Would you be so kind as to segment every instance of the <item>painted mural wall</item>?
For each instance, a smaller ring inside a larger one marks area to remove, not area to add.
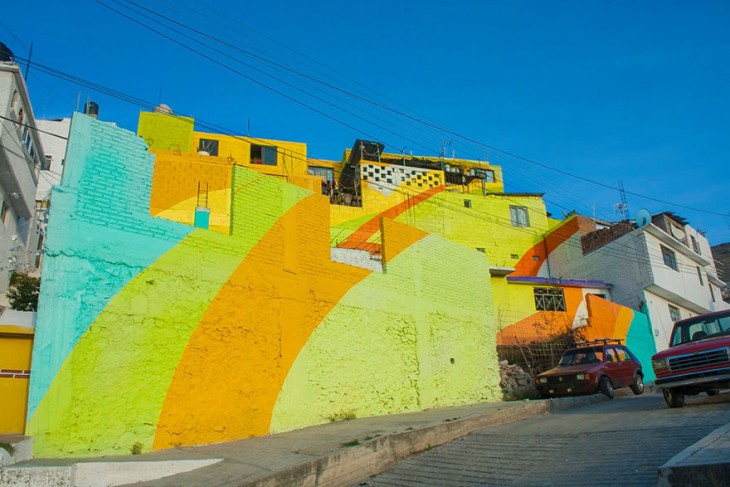
[[[646,382],[654,379],[649,359],[656,350],[647,315],[631,308],[617,305],[599,296],[610,297],[611,284],[598,281],[577,282],[569,286],[560,285],[561,279],[551,277],[550,258],[555,253],[562,255],[582,255],[579,233],[595,229],[585,218],[573,217],[560,221],[549,218],[542,197],[536,194],[504,194],[500,192],[473,193],[473,189],[445,186],[444,171],[408,168],[392,165],[364,162],[361,166],[363,207],[359,208],[334,206],[332,212],[332,242],[339,247],[379,252],[382,238],[379,226],[380,218],[385,217],[485,252],[491,265],[511,270],[500,277],[491,277],[498,345],[539,342],[578,328],[586,339],[611,337],[623,340],[643,363]],[[535,288],[558,289],[564,301],[564,311],[546,311],[536,309]],[[511,216],[511,207],[525,208],[528,226],[515,226]],[[561,269],[574,269],[563,262]],[[588,280],[590,275],[580,274]]]
[[[347,416],[359,417],[500,399],[488,256],[467,247],[384,217],[379,219],[383,271],[379,272],[330,260],[329,198],[224,158],[180,154],[179,165],[171,163],[176,150],[158,154],[159,165],[140,136],[76,113],[73,120],[63,184],[54,189],[33,360],[28,427],[37,457],[127,454],[136,443],[145,451],[239,439],[312,425]],[[207,185],[210,193],[211,229],[191,227],[190,212],[198,183]],[[167,135],[170,140],[190,141],[187,135]]]

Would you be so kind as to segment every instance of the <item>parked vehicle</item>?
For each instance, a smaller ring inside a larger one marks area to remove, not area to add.
[[[543,397],[586,394],[601,392],[610,398],[614,398],[614,390],[618,388],[630,387],[636,395],[642,394],[644,390],[642,367],[639,361],[620,340],[607,338],[588,342],[582,342],[565,352],[557,366],[536,376],[537,389]]]
[[[704,392],[710,395],[715,395],[722,389],[730,388],[730,309],[696,316],[679,321],[674,324],[668,349],[655,354],[652,358],[652,364],[656,377],[655,384],[661,388],[667,405],[671,408],[684,407],[686,395],[694,395]]]

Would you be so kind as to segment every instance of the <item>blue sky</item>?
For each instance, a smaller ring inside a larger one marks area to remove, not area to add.
[[[619,220],[617,180],[624,182],[631,217],[640,208],[674,211],[707,233],[712,244],[730,241],[730,178],[727,167],[730,132],[730,2],[490,2],[377,1],[363,2],[221,2],[190,0],[140,0],[146,11],[124,0],[60,2],[30,1],[5,4],[0,22],[0,40],[8,44],[19,58],[26,58],[31,41],[35,62],[152,103],[165,102],[178,112],[234,132],[259,137],[307,142],[311,157],[338,159],[357,137],[384,141],[388,151],[429,155],[450,154],[503,165],[508,191],[544,192],[549,211],[558,216],[569,209],[610,220]],[[140,107],[87,87],[79,86],[32,67],[28,82],[37,118],[69,117],[79,99],[99,102],[101,118],[135,131]],[[101,2],[149,24],[203,54],[194,53],[105,7]],[[182,34],[195,37],[218,50],[202,46]],[[567,172],[598,183],[568,177]],[[182,26],[200,30],[206,38]]]

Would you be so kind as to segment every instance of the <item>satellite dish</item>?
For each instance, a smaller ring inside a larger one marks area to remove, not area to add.
[[[650,224],[652,219],[651,213],[645,209],[639,209],[636,214],[636,224],[640,229]]]

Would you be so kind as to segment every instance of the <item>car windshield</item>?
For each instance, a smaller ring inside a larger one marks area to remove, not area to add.
[[[569,366],[573,365],[595,363],[603,361],[603,351],[599,348],[585,348],[581,349],[572,349],[565,352],[557,366]]]
[[[692,342],[724,335],[730,335],[730,315],[706,319],[699,318],[697,321],[689,321],[676,324],[671,337],[670,346],[675,346],[680,344]]]

